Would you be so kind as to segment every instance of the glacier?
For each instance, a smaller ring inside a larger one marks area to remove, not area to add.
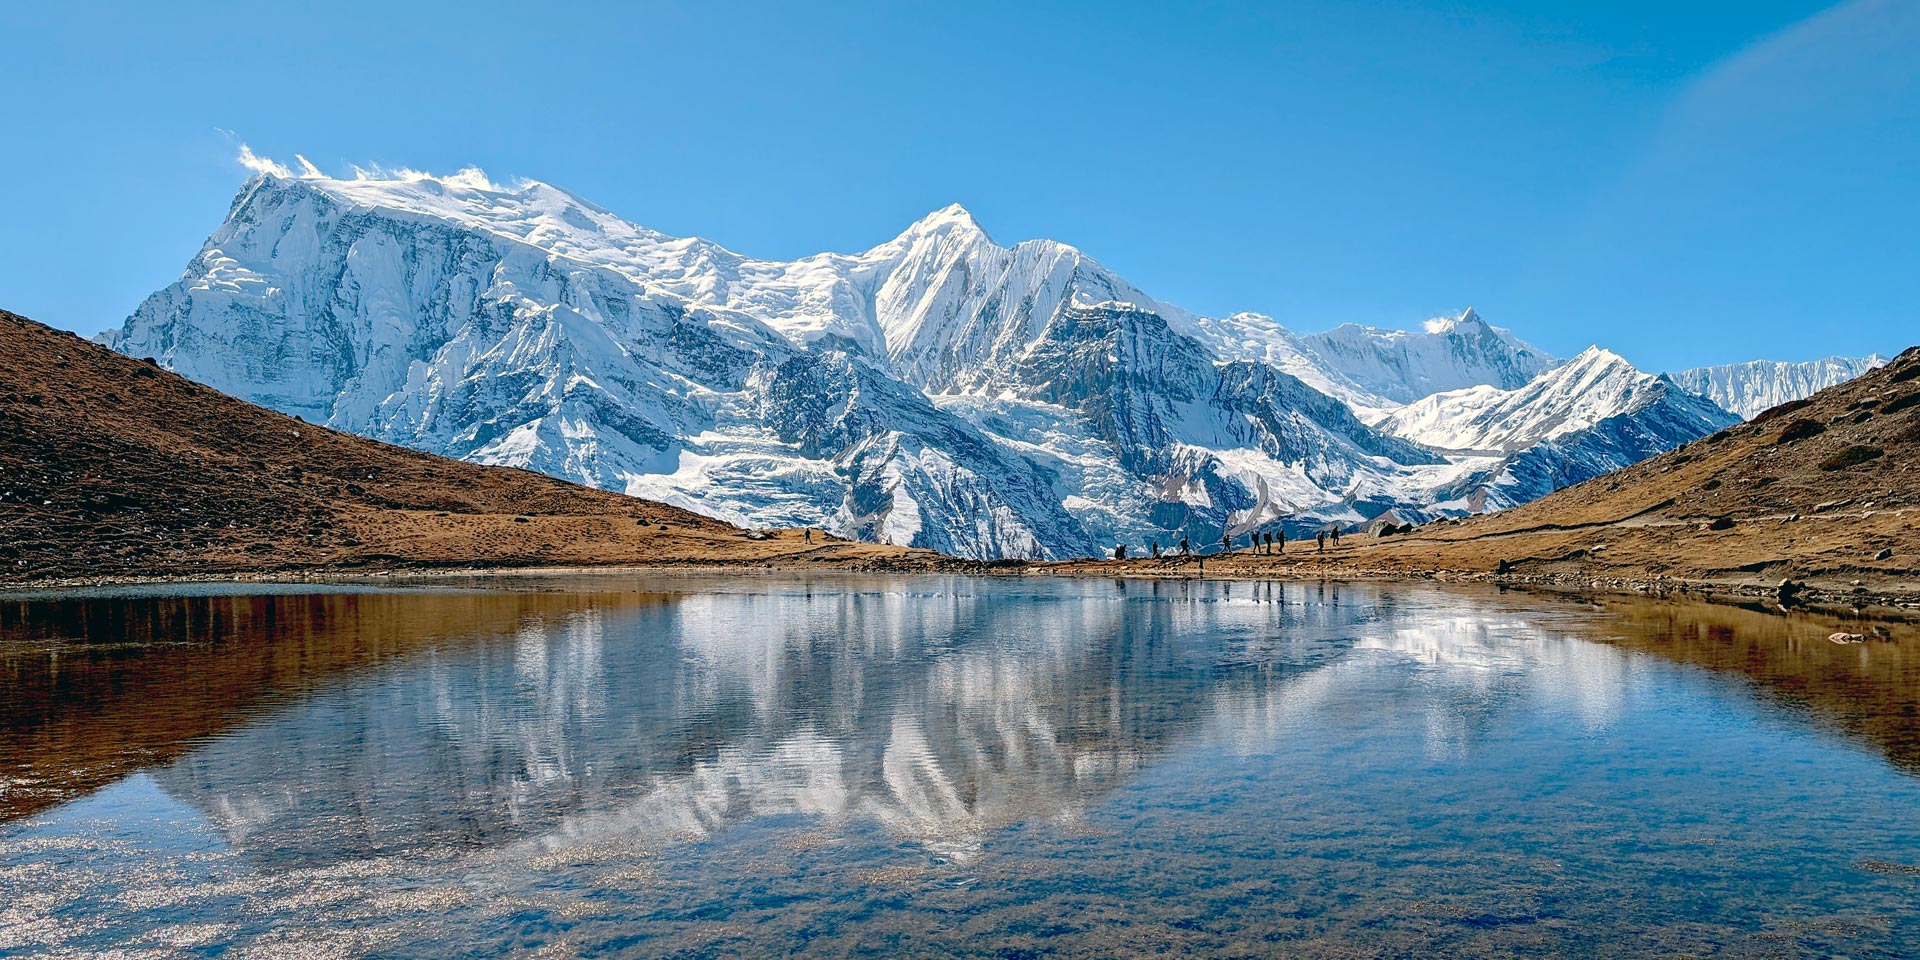
[[[260,168],[177,282],[153,294],[102,341],[225,392],[317,423],[454,458],[530,469],[695,510],[748,527],[815,526],[845,536],[982,558],[1060,558],[1103,553],[1109,546],[1362,522],[1387,510],[1411,520],[1503,506],[1692,439],[1722,425],[1667,379],[1651,387],[1615,357],[1605,379],[1627,385],[1602,397],[1577,377],[1540,380],[1568,366],[1468,311],[1411,333],[1352,326],[1301,337],[1257,313],[1207,318],[1154,299],[1072,246],[1042,239],[1002,247],[959,205],[936,211],[872,250],[758,261],[706,240],[661,235],[542,182],[497,183],[474,169],[443,177],[408,171],[329,178],[306,166]],[[1534,391],[1512,408],[1586,402],[1557,429],[1466,427],[1483,391]]]

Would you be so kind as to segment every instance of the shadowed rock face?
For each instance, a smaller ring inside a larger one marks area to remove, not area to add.
[[[846,491],[829,525],[860,539],[886,543],[910,542],[953,555],[1065,558],[1090,539],[1074,516],[1063,508],[1052,473],[1001,445],[969,421],[935,407],[926,395],[882,374],[858,356],[842,351],[824,351],[795,357],[775,369],[764,386],[763,415],[772,433],[807,456],[830,460]]]

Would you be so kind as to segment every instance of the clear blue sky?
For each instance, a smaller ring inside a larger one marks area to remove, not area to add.
[[[1920,0],[1698,4],[1647,2],[992,3],[540,3],[536,4],[9,4],[3,13],[0,306],[87,333],[117,324],[145,295],[178,277],[247,174],[234,160],[239,141],[283,162],[300,152],[330,173],[373,164],[548,180],[657,230],[710,237],[746,254],[779,258],[872,246],[931,209],[961,201],[1003,243],[1041,235],[1076,244],[1157,296],[1209,314],[1257,309],[1305,332],[1348,321],[1403,327],[1466,306],[1562,355],[1599,340],[1650,370],[1763,356],[1788,359],[1903,348],[1920,337]]]

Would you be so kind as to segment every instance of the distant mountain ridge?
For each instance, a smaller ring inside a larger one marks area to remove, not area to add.
[[[1744,419],[1749,419],[1770,408],[1810,396],[1829,387],[1844,383],[1887,363],[1887,358],[1876,353],[1862,358],[1833,357],[1797,363],[1760,360],[1696,368],[1672,374],[1673,380],[1684,389],[1706,397]]]
[[[1515,390],[1561,362],[1502,329],[1489,325],[1471,307],[1458,316],[1428,320],[1421,331],[1389,331],[1349,324],[1302,338],[1314,353],[1368,390],[1392,403],[1409,403],[1435,393],[1482,385]]]
[[[544,183],[501,185],[470,172],[345,180],[265,174],[251,179],[180,281],[156,293],[104,341],[236,396],[352,432],[474,462],[521,466],[751,526],[817,525],[849,536],[982,558],[1085,556],[1111,544],[1362,521],[1388,508],[1415,517],[1509,503],[1529,490],[1509,481],[1517,450],[1446,452],[1372,425],[1427,387],[1523,389],[1558,362],[1468,311],[1414,334],[1349,326],[1303,338],[1256,314],[1206,319],[1152,298],[1073,247],[1042,239],[1001,247],[958,205],[935,212],[872,250],[780,262],[752,260],[713,243],[650,232]],[[1632,449],[1672,446],[1693,438],[1703,418],[1672,417]],[[1575,457],[1554,480],[1602,467]],[[1638,414],[1622,406],[1588,418]]]

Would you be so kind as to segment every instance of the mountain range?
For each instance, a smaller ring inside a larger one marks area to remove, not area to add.
[[[1468,311],[1407,332],[1348,325],[1304,337],[1257,313],[1207,318],[1154,299],[1072,246],[1040,239],[1002,247],[959,205],[941,209],[867,252],[757,261],[706,240],[663,236],[541,182],[495,183],[480,173],[327,176],[257,174],[178,281],[153,295],[103,342],[236,397],[349,432],[471,462],[525,468],[685,508],[743,526],[815,526],[851,538],[930,548],[969,558],[1061,558],[1098,553],[1110,545],[1364,522],[1387,511],[1414,521],[1514,505],[1727,427],[1751,404],[1803,395],[1874,360],[1716,368],[1657,378],[1598,348],[1563,362]]]
[[[1913,622],[1920,604],[1920,372],[1920,346],[1913,347],[1851,379],[1588,482],[1570,486],[1511,509],[1414,526],[1381,524],[1325,553],[1310,547],[1266,556],[1247,549],[1206,559],[1207,576],[1286,578],[1433,576],[1663,595],[1682,594],[1728,600],[1759,610],[1810,608],[1839,616],[1825,627],[1808,623],[1808,640],[1846,644],[1894,637],[1883,623]],[[1183,557],[1169,563],[1100,561],[1083,564],[1102,573],[1192,569]],[[1669,601],[1647,609],[1660,618],[1673,615]]]

